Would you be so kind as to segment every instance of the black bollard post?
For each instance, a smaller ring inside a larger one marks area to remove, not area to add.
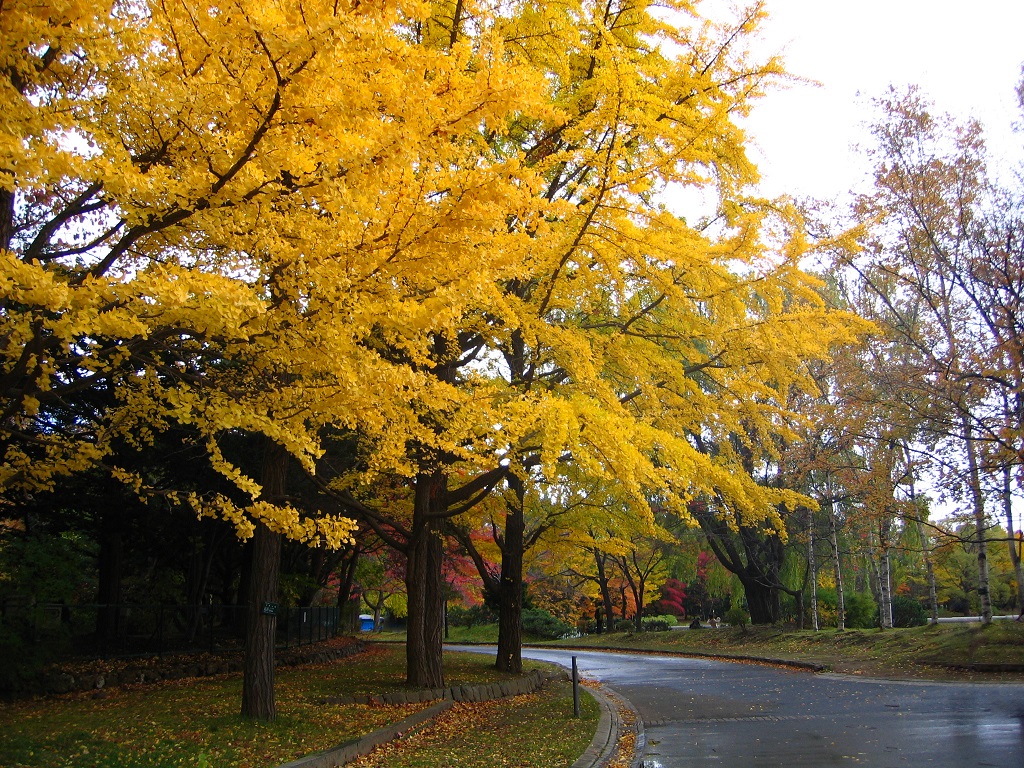
[[[576,656],[572,656],[572,673],[573,695],[574,717],[579,718],[580,716],[579,680],[579,677]]]

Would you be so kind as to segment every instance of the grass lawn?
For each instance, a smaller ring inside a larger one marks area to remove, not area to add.
[[[573,720],[572,688],[568,682],[550,685],[535,693],[504,701],[496,701],[479,704],[457,704],[424,729],[380,748],[350,765],[356,768],[436,768],[454,766],[461,768],[490,768],[494,766],[570,766],[590,744],[599,714],[597,703],[588,695],[581,696],[581,719]]]
[[[234,675],[131,686],[103,691],[100,698],[84,693],[0,705],[0,764],[6,768],[168,768],[186,766],[197,768],[268,768],[355,738],[429,705],[381,706],[321,704],[323,698],[386,692],[404,687],[404,646],[372,646],[366,653],[331,663],[279,670],[277,680],[278,720],[270,724],[254,723],[240,717],[241,678]],[[550,741],[559,742],[578,752],[562,765],[569,765],[588,745],[596,725],[596,710],[585,719],[555,718],[552,713],[564,705],[565,686],[552,686],[540,694],[494,705],[469,705],[456,710],[456,718],[473,718],[474,728],[449,727],[452,743],[443,749],[474,751],[485,724],[502,744],[525,738],[525,753],[542,753]],[[493,660],[482,654],[445,654],[446,672],[450,685],[498,681],[506,678],[491,667]],[[410,764],[448,766],[447,758]],[[547,760],[515,764],[552,766],[560,763]],[[424,761],[440,748],[436,745],[426,751]]]

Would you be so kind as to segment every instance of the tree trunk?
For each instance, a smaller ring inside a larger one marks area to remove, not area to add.
[[[893,626],[891,583],[891,572],[890,549],[887,543],[883,543],[880,548],[879,557],[879,571],[878,575],[880,596],[879,611],[879,619],[881,628],[890,630]]]
[[[887,520],[881,527],[879,538],[878,584],[879,588],[879,621],[881,629],[891,629],[893,625],[891,579],[891,567],[889,533],[890,524]]]
[[[511,474],[507,480],[514,496],[506,505],[504,532],[501,550],[501,574],[499,586],[499,628],[496,667],[499,671],[517,674],[522,673],[522,616],[523,566],[525,542],[525,516],[523,507],[525,500],[525,487],[522,479]]]
[[[915,516],[915,521],[922,548],[929,591],[929,600],[931,619],[932,624],[938,624],[938,604],[936,580],[931,554],[931,538],[925,530],[920,511]]]
[[[440,513],[447,482],[442,472],[436,470],[430,474],[422,473],[416,477],[412,531],[408,547],[408,559],[405,580],[408,598],[407,637],[406,649],[407,661],[407,684],[419,688],[444,688],[443,653],[443,601],[442,574],[443,538]]]
[[[243,677],[242,716],[263,721],[273,721],[276,717],[276,707],[274,673],[275,661],[275,645],[277,622],[276,615],[264,612],[265,605],[277,603],[279,568],[282,543],[280,534],[273,532],[263,523],[257,523],[254,535],[253,557],[249,593],[249,602],[246,608],[247,625]]]
[[[253,539],[248,599],[246,610],[246,634],[244,658],[242,704],[241,713],[243,717],[266,721],[276,720],[276,708],[274,675],[275,667],[276,613],[282,545],[282,535],[270,530],[263,522],[257,522]],[[288,457],[284,448],[266,438],[262,471],[263,499],[272,503],[280,503],[285,495]]]
[[[1017,600],[1018,620],[1024,619],[1024,568],[1022,568],[1021,556],[1013,525],[1011,474],[1010,469],[1007,465],[1002,472],[1002,483],[1001,494],[1006,521],[1009,551],[1014,570],[1017,587]]]
[[[809,507],[807,511],[808,517],[808,532],[809,536],[808,547],[808,565],[810,577],[811,596],[810,596],[812,619],[812,628],[816,633],[819,629],[818,599],[817,596],[817,567],[815,553],[815,537],[813,512]]]
[[[911,475],[910,489],[910,497],[915,506],[915,512],[914,519],[924,561],[929,592],[929,601],[931,617],[930,621],[933,625],[938,623],[938,606],[937,589],[931,553],[932,549],[931,538],[926,532],[923,521],[922,510],[918,503],[913,475]],[[908,468],[913,466],[910,449],[906,442],[902,443]]]
[[[612,632],[614,628],[614,610],[612,594],[606,569],[606,562],[608,555],[595,548],[594,552],[597,569],[599,587],[601,592],[604,609],[604,614],[605,628],[608,632]]]
[[[876,604],[880,608],[882,601],[880,586],[879,571],[876,560],[877,557],[873,534],[869,533],[867,541],[867,553],[866,557],[868,585],[872,593],[872,596]]]
[[[767,585],[761,581],[744,575],[739,575],[749,610],[752,624],[777,624],[781,613],[780,597],[778,587]]]
[[[971,426],[966,415],[961,418],[967,454],[972,502],[975,521],[977,542],[977,557],[979,569],[978,580],[978,590],[981,606],[981,620],[984,625],[990,624],[992,620],[992,613],[986,531],[988,523],[984,507],[984,497],[980,479],[980,472],[975,443]]]
[[[845,631],[845,601],[844,586],[841,559],[841,554],[838,542],[837,526],[833,504],[829,503],[830,538],[834,561],[834,573],[836,585],[837,601],[837,631]]]

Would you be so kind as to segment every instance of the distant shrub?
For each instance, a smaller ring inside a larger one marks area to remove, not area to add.
[[[498,619],[496,614],[489,608],[482,604],[466,608],[459,606],[452,607],[448,609],[448,621],[450,625],[470,628],[481,625],[496,623]]]
[[[536,637],[547,639],[558,639],[571,633],[576,632],[575,628],[555,617],[546,611],[539,609],[531,609],[522,611],[522,626],[524,633]]]
[[[925,626],[928,622],[926,610],[916,599],[903,595],[899,595],[893,598],[892,604],[893,626],[902,628],[906,627]]]
[[[845,627],[850,628],[871,628],[877,625],[877,606],[872,596],[868,593],[856,592],[844,593],[845,617]]]
[[[654,631],[668,631],[670,628],[670,624],[662,617],[647,617],[642,619],[641,625],[643,631],[651,632]]]
[[[635,622],[630,619],[618,619],[614,625],[614,630],[617,632],[635,632]]]
[[[735,626],[740,628],[745,631],[746,626],[749,622],[750,618],[746,611],[745,611],[739,605],[731,607],[725,614],[724,617],[725,622],[731,626]]]

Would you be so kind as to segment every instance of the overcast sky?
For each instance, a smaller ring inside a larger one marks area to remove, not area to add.
[[[918,84],[940,110],[960,116],[973,115],[983,120],[992,150],[1014,163],[1024,157],[1024,133],[1013,133],[1013,124],[1023,120],[1014,95],[1024,61],[1024,0],[767,0],[770,16],[761,42],[769,50],[783,53],[789,72],[821,82],[821,87],[800,84],[761,100],[747,125],[756,144],[752,154],[763,172],[765,193],[835,198],[857,185],[864,176],[865,165],[851,150],[851,144],[865,141],[864,121],[870,118],[870,99],[884,93],[890,85]],[[705,0],[704,11],[712,13],[726,0]]]

